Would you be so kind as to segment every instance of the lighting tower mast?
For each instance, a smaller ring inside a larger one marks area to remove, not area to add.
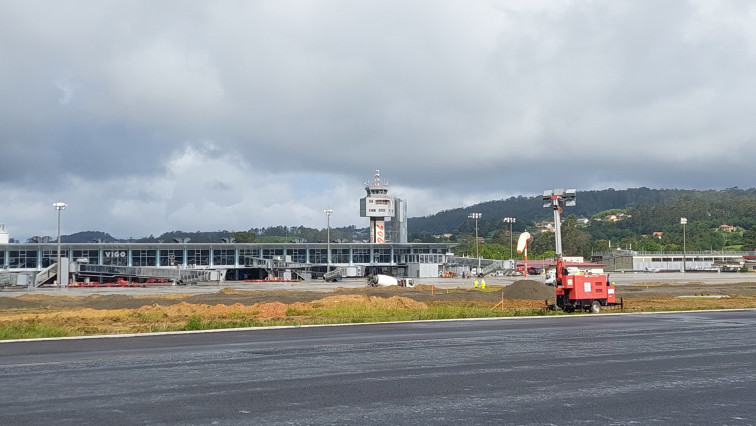
[[[479,243],[478,236],[478,220],[482,217],[482,213],[470,213],[467,218],[471,218],[475,220],[475,231],[476,253],[476,257],[478,260],[478,265],[477,274],[480,274],[481,268],[481,260],[479,255],[478,244]]]
[[[56,271],[57,276],[58,286],[62,286],[67,284],[67,278],[65,282],[61,276],[62,271],[61,264],[61,213],[67,206],[67,204],[63,202],[56,202],[52,205],[57,211],[57,273]]]
[[[330,240],[330,216],[334,213],[333,209],[328,208],[324,210],[324,213],[327,217],[327,268],[326,272],[330,272],[331,261]]]
[[[556,189],[552,190],[548,190],[543,193],[543,207],[553,209],[554,217],[555,239],[555,254],[558,262],[562,257],[561,226],[561,216],[562,208],[568,206],[574,206],[576,203],[576,189],[570,189],[564,190],[562,189]]]
[[[516,219],[517,218],[511,217],[507,217],[503,218],[503,223],[509,223],[510,231],[510,260],[513,260],[513,234],[512,236],[513,228],[513,223],[515,223]]]

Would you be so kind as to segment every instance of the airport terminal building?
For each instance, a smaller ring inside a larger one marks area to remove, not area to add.
[[[93,243],[61,243],[60,250],[62,261],[70,264],[69,274],[73,280],[119,277],[138,277],[143,278],[169,276],[169,270],[201,272],[207,280],[281,280],[323,278],[328,271],[338,272],[337,276],[365,276],[372,273],[383,273],[401,276],[418,276],[424,269],[419,264],[444,264],[453,244],[425,243],[225,243],[214,244],[194,243]],[[58,243],[12,243],[0,245],[0,264],[5,272],[38,274],[55,265],[58,257]]]

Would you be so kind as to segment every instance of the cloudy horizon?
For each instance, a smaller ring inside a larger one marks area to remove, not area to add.
[[[0,47],[4,60],[0,63],[2,164],[0,171],[0,221],[14,239],[56,234],[57,217],[52,202],[65,201],[62,234],[100,230],[120,239],[174,231],[237,231],[280,225],[326,228],[325,208],[334,209],[330,225],[367,227],[367,218],[359,218],[359,201],[376,168],[390,185],[390,193],[406,200],[410,218],[513,196],[537,196],[547,189],[565,187],[587,190],[638,188],[716,189],[753,187],[751,168],[756,156],[752,147],[756,134],[749,112],[756,110],[756,5],[750,2],[656,1],[389,1],[33,1],[0,3]]]

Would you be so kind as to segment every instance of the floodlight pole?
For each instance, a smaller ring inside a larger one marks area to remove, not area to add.
[[[687,222],[687,218],[681,216],[680,220],[680,224],[682,224],[683,230],[683,265],[682,272],[685,273],[686,265],[686,237],[685,226]]]
[[[334,213],[334,209],[325,209],[324,212],[326,214],[327,218],[327,271],[325,272],[330,272],[331,261],[330,248],[330,216]]]
[[[513,224],[516,220],[516,218],[512,217],[505,217],[502,222],[509,223],[510,231],[510,260],[513,260],[513,228],[512,230]]]
[[[63,202],[56,202],[52,205],[57,211],[58,215],[57,230],[57,272],[56,272],[58,283],[58,287],[63,285],[62,281],[61,272],[62,271],[61,264],[61,211],[67,207],[67,204]]]
[[[482,217],[482,213],[470,213],[467,218],[473,218],[475,221],[475,232],[476,252],[476,256],[478,260],[478,265],[477,274],[481,273],[480,268],[481,270],[481,260],[479,255],[478,240],[478,220]]]

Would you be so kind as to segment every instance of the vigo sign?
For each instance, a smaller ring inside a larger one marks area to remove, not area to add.
[[[127,257],[127,252],[125,251],[105,251],[103,255],[107,258],[123,258]]]

